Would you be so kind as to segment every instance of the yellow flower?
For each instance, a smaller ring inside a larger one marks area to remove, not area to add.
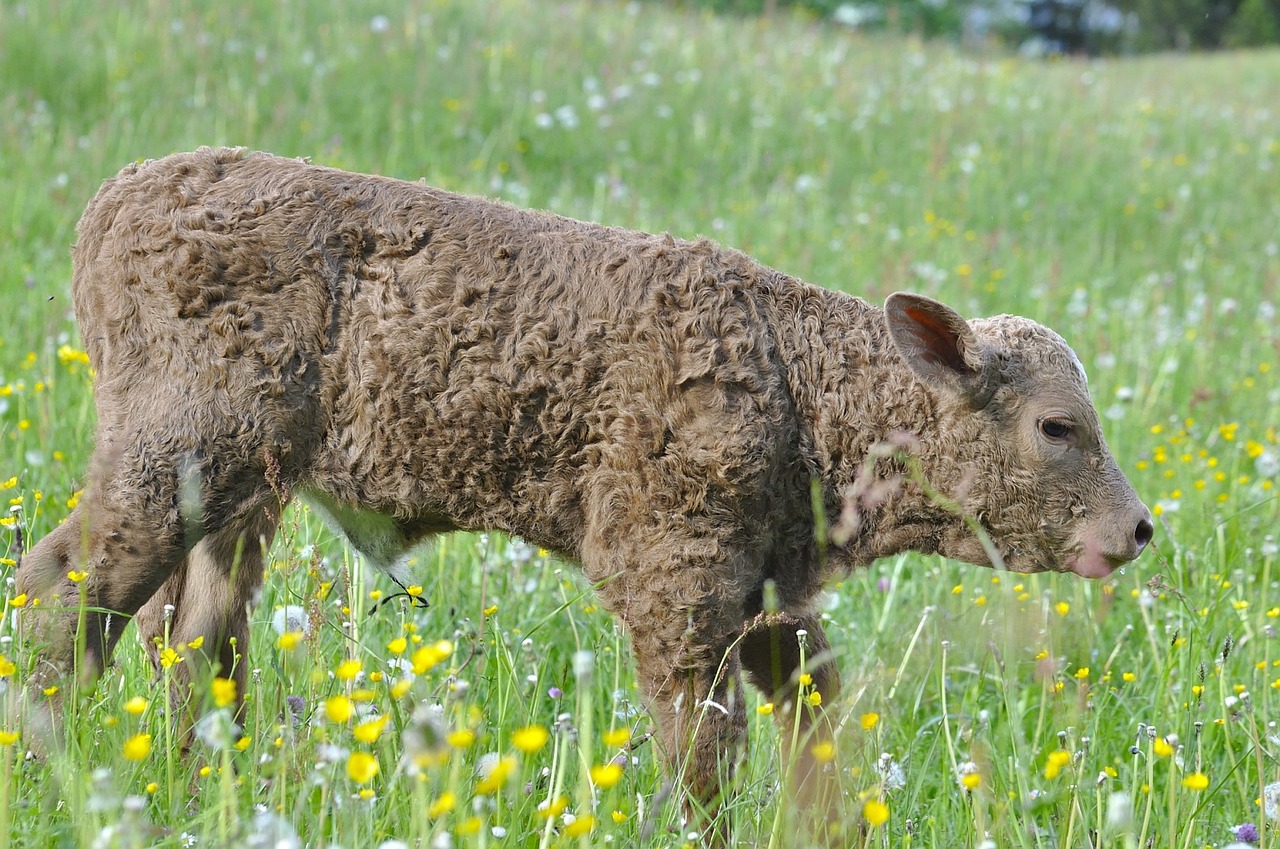
[[[1136,679],[1136,675],[1131,672],[1125,672],[1122,676],[1122,680],[1126,683],[1133,683]]]
[[[52,697],[56,695],[59,691],[59,687],[56,685],[52,685],[47,687],[42,690],[43,695],[47,697]]]
[[[0,654],[0,678],[12,676],[16,671],[16,665],[4,656]]]
[[[799,677],[799,683],[801,687],[809,687],[812,683],[812,676],[808,673],[802,673]]]
[[[872,730],[878,723],[880,718],[877,712],[869,712],[862,715],[860,720],[861,726],[863,730]]]
[[[609,790],[618,783],[623,774],[623,768],[613,761],[606,764],[591,766],[590,775],[592,783],[602,790]]]
[[[878,827],[884,824],[889,818],[889,810],[887,805],[878,799],[870,799],[864,805],[862,811],[863,818],[873,827]]]
[[[356,659],[346,659],[339,664],[335,671],[335,677],[339,680],[345,682],[353,680],[360,672],[362,668],[362,663]]]
[[[402,678],[394,683],[390,689],[390,694],[392,698],[398,700],[402,698],[408,693],[412,686],[412,682],[406,678]]]
[[[1082,680],[1088,679],[1090,675],[1090,669],[1087,667],[1081,667],[1077,669],[1075,674],[1075,678]]]
[[[246,751],[250,746],[252,742],[252,737],[248,736],[243,736],[237,740],[234,746],[238,751]]]
[[[609,730],[603,736],[603,740],[606,747],[615,748],[626,746],[630,740],[630,730],[625,727]]]
[[[204,636],[200,636],[195,639],[187,643],[187,648],[193,650],[199,650],[203,646],[204,640]]]
[[[564,834],[569,837],[580,837],[591,833],[595,829],[596,821],[594,815],[586,814],[575,819],[572,823],[565,827]]]
[[[835,747],[833,743],[829,741],[821,741],[816,743],[810,748],[810,752],[816,761],[820,763],[828,763],[835,759]]]
[[[131,761],[140,761],[146,758],[151,750],[151,734],[141,733],[128,739],[123,746],[122,753],[124,758]]]
[[[1070,764],[1072,757],[1070,753],[1065,750],[1059,749],[1050,753],[1047,760],[1044,773],[1045,778],[1051,780],[1058,777],[1062,769]]]
[[[298,646],[303,636],[302,632],[298,631],[288,631],[280,635],[277,640],[277,647],[284,651],[292,651]]]
[[[1174,749],[1167,741],[1164,737],[1158,737],[1153,744],[1153,752],[1159,757],[1168,757],[1173,754]]]
[[[527,754],[531,754],[540,750],[545,746],[549,738],[549,733],[546,728],[538,725],[533,725],[518,729],[512,735],[511,741],[516,748]]]
[[[356,751],[349,756],[346,767],[348,777],[357,784],[367,784],[379,773],[379,765],[375,756],[366,752]]]
[[[377,741],[381,734],[388,720],[389,717],[384,716],[357,724],[353,729],[353,735],[359,742],[371,744]]]
[[[0,747],[6,747],[11,745],[19,739],[20,735],[20,731],[11,731],[0,729]]]
[[[1190,790],[1198,792],[1207,789],[1210,780],[1203,773],[1197,772],[1188,775],[1182,779],[1182,785]]]
[[[474,731],[467,729],[460,729],[449,733],[446,737],[446,742],[452,747],[458,749],[465,749],[474,744],[476,737]]]
[[[807,698],[808,703],[813,707],[817,707],[821,705],[822,701],[822,697],[820,691],[815,690],[809,694]]]
[[[981,777],[979,773],[975,772],[971,772],[963,775],[961,779],[962,786],[967,790],[971,791],[977,789],[981,784]]]
[[[183,658],[171,647],[165,647],[160,655],[160,663],[163,669],[168,669],[178,663],[183,662]]]
[[[132,715],[137,716],[141,715],[147,708],[149,703],[147,699],[141,696],[134,696],[124,703],[123,708],[126,712]]]
[[[86,579],[88,575],[88,571],[80,571],[72,570],[67,573],[67,578],[74,583],[80,583]]]
[[[10,599],[10,606],[16,608],[20,608],[26,605],[29,596],[25,593],[21,593]]]
[[[499,609],[498,605],[494,604],[487,607],[483,610],[483,614],[487,617],[493,616]]]
[[[415,675],[421,675],[428,671],[436,665],[450,656],[453,652],[453,644],[447,640],[440,640],[432,644],[417,649],[411,657],[412,670]]]
[[[627,820],[628,816],[626,813],[620,810],[614,810],[610,816],[615,824],[622,824]]]
[[[540,805],[538,810],[539,816],[545,819],[558,817],[567,807],[569,802],[568,797],[561,795],[546,803],[545,806]]]
[[[417,597],[421,595],[423,591],[423,587],[420,585],[410,585],[406,588],[406,592],[412,597]]]
[[[237,686],[234,680],[219,677],[215,677],[212,682],[211,687],[211,692],[215,705],[220,708],[229,706],[236,701],[237,695]]]
[[[1057,613],[1060,617],[1066,617],[1070,610],[1070,604],[1066,602],[1058,602],[1054,608]]]
[[[325,713],[328,720],[334,723],[346,723],[354,713],[354,704],[350,698],[341,694],[327,699],[325,703]]]
[[[768,702],[757,707],[757,713],[764,716],[767,716],[772,714],[774,710],[774,706],[772,702]]]
[[[407,648],[408,642],[406,638],[402,637],[397,637],[387,644],[388,651],[394,655],[401,655]]]
[[[436,799],[430,805],[427,812],[427,816],[432,819],[440,817],[452,811],[456,806],[457,799],[455,794],[450,791],[445,791]]]
[[[159,789],[159,784],[156,782],[151,782],[146,785],[145,790],[148,794],[154,795]]]
[[[502,758],[492,765],[487,772],[476,785],[476,794],[487,795],[495,793],[503,787],[516,767],[516,763],[513,757],[508,756]]]

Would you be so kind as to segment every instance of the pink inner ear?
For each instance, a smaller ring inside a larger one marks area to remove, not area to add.
[[[916,336],[927,350],[933,361],[944,365],[958,372],[969,372],[969,368],[958,348],[956,335],[952,327],[931,313],[916,308],[908,307],[904,310],[905,315],[913,321],[917,327]]]

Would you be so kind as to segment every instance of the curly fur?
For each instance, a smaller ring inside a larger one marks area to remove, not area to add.
[[[20,589],[40,598],[76,597],[67,568],[88,568],[90,605],[137,618],[144,641],[163,631],[163,605],[173,603],[172,644],[205,636],[212,662],[243,677],[230,637],[247,646],[246,607],[261,578],[261,552],[292,495],[306,495],[384,569],[425,536],[453,529],[501,529],[574,559],[630,633],[640,678],[670,759],[686,756],[684,781],[702,801],[717,796],[719,754],[731,754],[743,735],[742,673],[768,692],[792,691],[802,637],[820,666],[828,644],[811,605],[830,576],[886,555],[915,549],[1018,570],[1071,569],[1094,575],[1138,555],[1150,534],[1149,515],[1107,452],[1078,361],[1059,336],[1030,321],[1006,316],[967,323],[941,304],[914,296],[893,295],[885,309],[799,281],[714,244],[600,226],[389,179],[351,174],[256,152],[205,149],[127,168],[101,188],[80,222],[74,257],[74,306],[93,367],[99,423],[87,490],[71,518],[29,553],[19,571]],[[58,665],[71,658],[76,619],[47,607],[33,614]],[[91,613],[85,634],[89,664],[106,663],[123,619]],[[1054,443],[1038,428],[1046,416],[1070,420],[1071,438]],[[829,545],[818,540],[813,481],[834,530]],[[840,682],[828,664],[818,678],[829,699]],[[771,581],[783,612],[762,612]]]

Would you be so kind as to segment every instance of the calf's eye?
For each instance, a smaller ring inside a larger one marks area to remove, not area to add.
[[[1071,435],[1071,428],[1069,424],[1060,420],[1049,418],[1039,420],[1039,426],[1040,430],[1045,437],[1052,441],[1065,441]]]

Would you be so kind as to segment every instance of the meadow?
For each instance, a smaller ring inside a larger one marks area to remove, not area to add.
[[[171,729],[163,679],[197,646],[173,646],[159,683],[136,640],[127,637],[95,691],[66,699],[70,721],[52,744],[16,719],[15,696],[36,661],[20,642],[12,572],[23,548],[56,526],[78,499],[93,429],[92,378],[70,313],[70,248],[78,215],[101,182],[127,163],[205,144],[244,145],[640,229],[709,236],[809,281],[876,300],[903,288],[943,299],[967,315],[1023,313],[1060,330],[1084,361],[1113,453],[1158,518],[1152,550],[1108,580],[1011,575],[915,554],[881,562],[832,587],[826,615],[846,688],[824,705],[841,723],[835,746],[820,753],[839,781],[840,846],[1190,847],[1280,843],[1280,574],[1276,485],[1280,470],[1280,51],[1047,63],[861,35],[800,17],[718,18],[640,3],[414,0],[403,2],[0,0],[0,496],[8,501],[0,525],[0,681],[9,710],[0,717],[0,846],[498,847],[503,846],[705,846],[705,823],[683,823],[634,686],[626,641],[570,564],[499,534],[452,535],[419,552],[408,594],[364,567],[304,506],[293,507],[273,548],[247,651],[250,693],[208,680],[191,695],[209,716],[188,753]],[[805,813],[784,802],[780,739],[767,715],[751,716],[751,746],[724,817],[737,846],[805,846]],[[248,698],[242,727],[229,722],[235,694]]]

